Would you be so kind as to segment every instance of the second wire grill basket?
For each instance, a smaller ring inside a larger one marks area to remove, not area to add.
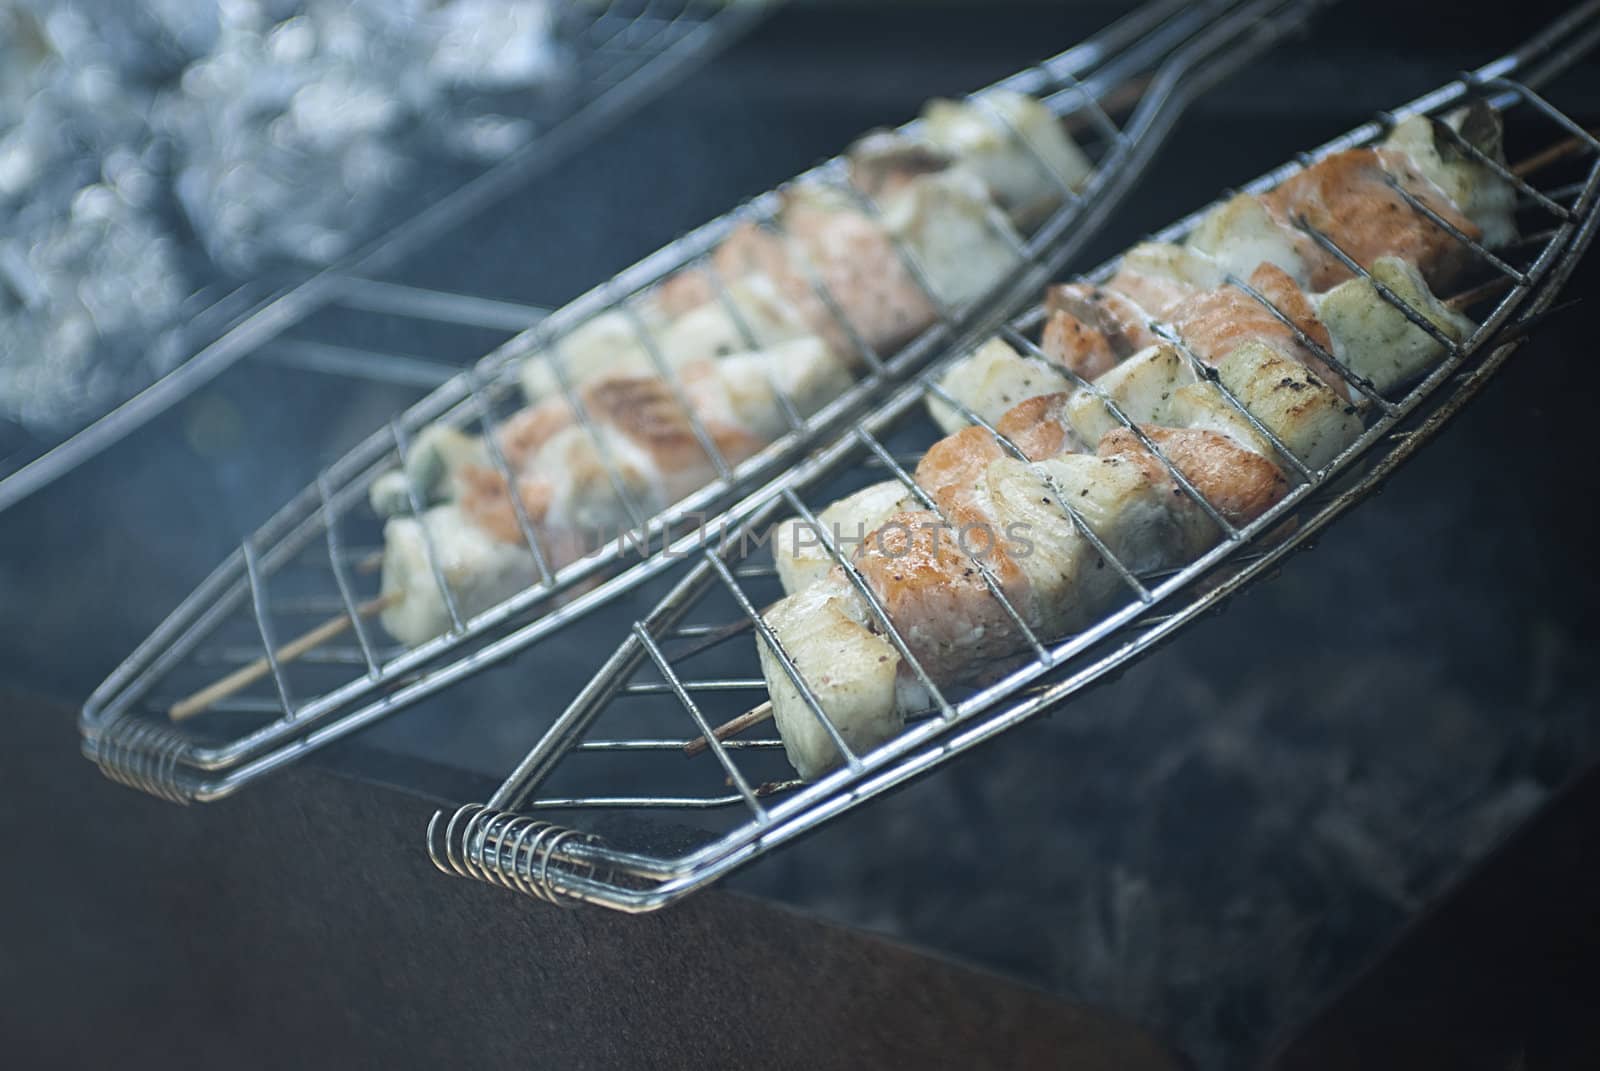
[[[1122,574],[1126,599],[1087,630],[1067,637],[1036,636],[1007,605],[1032,655],[992,684],[959,692],[928,687],[934,701],[894,739],[856,754],[829,727],[845,765],[808,785],[794,781],[776,738],[719,737],[712,729],[731,715],[755,707],[767,691],[756,657],[756,635],[772,640],[759,610],[781,593],[761,533],[786,514],[808,520],[871,607],[876,624],[926,685],[930,677],[815,513],[839,495],[888,474],[919,495],[908,470],[934,435],[920,411],[932,396],[981,420],[938,386],[942,360],[841,439],[765,489],[761,505],[719,540],[683,547],[697,561],[647,617],[633,623],[608,662],[489,801],[437,814],[428,830],[428,851],[439,869],[551,900],[581,900],[631,912],[658,908],[1022,722],[1119,670],[1277,564],[1377,486],[1466,403],[1537,325],[1592,239],[1600,211],[1600,142],[1536,91],[1600,39],[1600,6],[1589,3],[1519,50],[1264,176],[1245,189],[1259,194],[1334,152],[1376,143],[1406,115],[1440,115],[1481,100],[1502,116],[1510,149],[1543,165],[1524,176],[1476,153],[1516,189],[1523,239],[1496,253],[1432,215],[1487,279],[1471,306],[1478,328],[1465,340],[1453,341],[1381,283],[1375,291],[1442,346],[1445,356],[1417,385],[1387,394],[1351,374],[1328,352],[1320,356],[1369,400],[1372,416],[1359,440],[1322,466],[1303,464],[1229,395],[1230,402],[1271,440],[1295,487],[1281,503],[1248,525],[1230,526],[1163,457],[1170,474],[1223,528],[1216,547],[1183,569],[1139,576],[1096,547]],[[650,818],[667,814],[675,826],[700,825],[705,837],[689,848],[656,840]],[[1043,312],[1034,308],[1001,331],[1015,348],[1041,357],[1032,338]],[[1359,276],[1371,278],[1328,234],[1301,220],[1305,233]],[[827,719],[779,644],[768,645],[817,718]],[[1187,235],[1201,218],[1198,212],[1155,237],[1171,241]],[[603,839],[598,833],[615,812],[631,818]],[[1114,261],[1089,278],[1100,283],[1116,269]],[[1232,279],[1254,301],[1266,299]]]

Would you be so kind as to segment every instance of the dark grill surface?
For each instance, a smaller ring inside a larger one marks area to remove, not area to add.
[[[1569,288],[1580,304],[1558,313],[1465,414],[1375,498],[1331,529],[1318,548],[1126,676],[737,876],[733,886],[953,953],[1124,1014],[1176,1041],[1203,1066],[1242,1066],[1313,1008],[1600,750],[1590,506],[1600,481],[1588,458],[1591,399],[1600,391],[1589,306],[1600,272],[1592,257]],[[507,217],[415,265],[407,281],[543,304],[558,303],[736,200],[786,177],[871,125],[908,117],[926,96],[976,87],[1104,23],[1112,9],[1092,3],[1072,8],[802,7],[788,11],[519,200]],[[260,366],[240,370],[0,522],[0,676],[9,683],[79,701],[230,548],[325,462],[407,398]],[[1361,1],[1322,13],[1315,34],[1258,63],[1194,109],[1082,268],[1242,180],[1494,55],[1557,9],[1535,4],[1449,19]],[[318,763],[385,775],[386,754],[421,755],[458,768],[452,783],[411,787],[481,800],[612,646],[572,640],[569,660],[555,644],[316,758]],[[1550,93],[1582,121],[1600,120],[1600,87],[1591,65]],[[415,352],[426,340],[373,338],[353,322],[351,342]]]

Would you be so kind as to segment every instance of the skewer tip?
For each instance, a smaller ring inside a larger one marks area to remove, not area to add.
[[[169,719],[175,722],[203,713],[219,702],[237,693],[271,672],[272,661],[263,656],[173,704],[167,711]],[[274,657],[280,665],[294,660],[339,635],[349,628],[357,617],[369,617],[379,613],[398,602],[403,592],[389,592],[359,604],[354,615],[347,613],[337,615],[285,643],[274,652]]]
[[[722,741],[766,720],[772,716],[772,704],[770,699],[748,711],[719,725],[712,730],[711,737],[718,741]],[[687,756],[695,756],[710,747],[710,738],[703,735],[685,743],[683,750]]]

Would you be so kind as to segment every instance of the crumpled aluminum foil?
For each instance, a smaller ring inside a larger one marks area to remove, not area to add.
[[[559,85],[565,69],[549,0],[0,0],[0,420],[49,435],[81,424],[184,358],[177,327],[186,298],[218,273],[245,276],[277,262],[332,262],[372,229],[390,194],[413,178],[421,160],[436,156],[492,163],[532,137],[531,122],[503,114],[523,93]]]

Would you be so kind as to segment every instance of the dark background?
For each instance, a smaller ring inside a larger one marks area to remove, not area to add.
[[[1240,1066],[1357,972],[1427,904],[1596,755],[1592,532],[1591,400],[1599,383],[1587,306],[1598,276],[1592,257],[1570,287],[1583,304],[1549,323],[1462,417],[1373,499],[1222,618],[1204,622],[1124,678],[738,875],[733,887],[910,940],[1118,1012],[1176,1041],[1205,1066]],[[836,150],[865,128],[909,117],[926,97],[971,89],[1061,48],[1108,20],[1118,5],[908,5],[795,5],[497,213],[406,265],[401,281],[554,306],[677,234]],[[77,704],[201,577],[336,452],[406,398],[262,365],[241,367],[73,476],[0,517],[0,684]],[[1497,54],[1563,5],[1467,8],[1351,2],[1321,13],[1312,35],[1283,46],[1196,105],[1081,268],[1304,149]],[[484,798],[611,645],[591,632],[317,756],[317,763],[457,799]],[[7,939],[22,956],[74,956],[72,947],[36,943],[75,925],[71,903],[40,901],[21,865],[7,867],[0,916],[19,921]],[[50,791],[77,796],[97,772],[57,761],[77,748],[75,726],[65,717],[36,738],[65,776],[0,805],[48,815]],[[455,362],[470,359],[367,321],[315,324],[317,333]],[[1589,122],[1600,116],[1593,66],[1564,81],[1555,101]],[[164,837],[163,809],[143,805],[131,836]],[[84,830],[60,829],[41,850],[71,857]],[[336,812],[314,825],[329,845],[345,834]],[[438,770],[387,759],[425,755]]]

